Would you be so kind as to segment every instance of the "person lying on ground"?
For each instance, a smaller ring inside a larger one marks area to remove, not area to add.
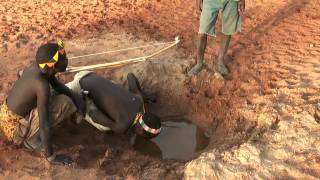
[[[69,116],[77,111],[84,116],[85,110],[85,102],[80,96],[73,92],[63,84],[59,82],[55,76],[56,73],[65,71],[68,63],[68,61],[64,47],[63,42],[59,41],[58,43],[47,43],[39,47],[36,54],[36,62],[22,72],[24,73],[18,73],[19,79],[15,82],[6,99],[0,107],[0,130],[7,140],[11,141],[17,145],[23,145],[28,148],[33,150],[33,144],[35,143],[42,144],[45,156],[48,161],[53,164],[69,164],[73,162],[68,156],[60,154],[55,154],[52,147],[51,136],[51,128],[55,126]],[[50,95],[51,88],[62,94],[54,95]]]
[[[156,137],[161,132],[161,123],[159,118],[145,109],[144,102],[155,102],[155,98],[146,95],[142,90],[137,78],[131,72],[127,76],[129,91],[96,74],[90,71],[81,71],[75,75],[74,80],[66,84],[70,89],[79,94],[86,94],[87,114],[85,118],[87,121],[98,129],[102,131],[112,130],[116,133],[129,133],[131,138],[131,144],[135,140],[135,135],[139,135],[148,138]]]
[[[225,76],[229,74],[229,70],[227,68],[224,63],[225,56],[227,52],[231,38],[231,35],[241,30],[241,16],[244,12],[245,8],[245,0],[196,0],[197,8],[201,11],[199,32],[198,33],[197,58],[197,64],[187,73],[190,75],[196,75],[207,66],[204,62],[204,56],[207,44],[207,35],[216,37],[215,26],[219,11],[221,12],[222,24],[222,37],[219,51],[217,60],[215,61],[215,65],[216,69],[221,75]]]

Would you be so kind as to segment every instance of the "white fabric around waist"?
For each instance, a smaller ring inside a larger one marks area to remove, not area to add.
[[[80,85],[80,80],[84,77],[93,72],[91,71],[81,71],[77,73],[76,73],[74,77],[73,81],[70,82],[66,84],[64,84],[74,92],[78,94],[81,94],[82,90],[83,91]],[[86,113],[85,120],[90,124],[96,128],[101,131],[107,131],[112,130],[108,127],[106,127],[97,123],[95,123],[89,115],[88,112],[91,109],[98,109],[90,98],[86,97],[85,99],[87,107],[87,111]]]
[[[64,84],[74,92],[80,94],[81,94],[82,89],[80,85],[80,80],[84,77],[93,72],[91,71],[81,71],[77,73],[76,73],[74,77],[73,81],[70,82],[66,84]]]
[[[92,100],[93,99],[91,99],[87,97],[85,99],[87,108],[87,112],[85,118],[86,121],[90,124],[96,128],[101,131],[107,131],[111,130],[110,128],[99,124],[94,122],[90,116],[89,116],[88,112],[91,110],[99,110],[95,105]]]

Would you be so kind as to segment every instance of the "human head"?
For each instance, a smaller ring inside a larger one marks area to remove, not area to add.
[[[56,43],[47,43],[39,47],[36,54],[36,62],[41,71],[50,75],[59,72],[63,72],[65,71],[68,64],[68,60],[64,48],[64,44],[61,40]]]
[[[159,118],[155,115],[151,113],[144,113],[139,119],[135,126],[135,131],[137,135],[150,139],[155,137],[160,134],[161,130],[161,123]]]

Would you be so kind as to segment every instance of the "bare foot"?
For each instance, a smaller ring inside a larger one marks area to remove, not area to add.
[[[216,64],[216,68],[219,73],[223,76],[227,76],[229,74],[229,70],[227,68],[224,64],[222,60],[218,60],[218,62]]]
[[[23,142],[24,148],[28,151],[44,152],[45,150],[45,149],[41,142],[40,138],[36,138],[38,139],[26,140]],[[53,149],[58,149],[58,146],[54,144],[52,144]]]
[[[204,69],[206,68],[206,64],[204,63],[197,63],[188,73],[188,75],[192,75],[190,76],[195,75],[196,75]]]

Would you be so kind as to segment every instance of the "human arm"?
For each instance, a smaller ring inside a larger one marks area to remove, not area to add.
[[[40,81],[35,85],[37,97],[37,105],[39,120],[39,130],[41,141],[45,150],[45,156],[50,163],[55,164],[63,164],[68,165],[72,163],[72,159],[67,156],[63,155],[55,155],[52,147],[51,134],[51,123],[49,118],[49,114],[50,92],[50,88],[47,82],[43,81]]]
[[[54,77],[50,79],[50,84],[52,85],[53,89],[59,93],[64,94],[71,98],[75,105],[77,106],[78,110],[83,116],[84,118],[86,111],[86,107],[84,99],[79,94],[75,93],[70,89],[62,83],[61,82],[57,80],[58,79]]]

